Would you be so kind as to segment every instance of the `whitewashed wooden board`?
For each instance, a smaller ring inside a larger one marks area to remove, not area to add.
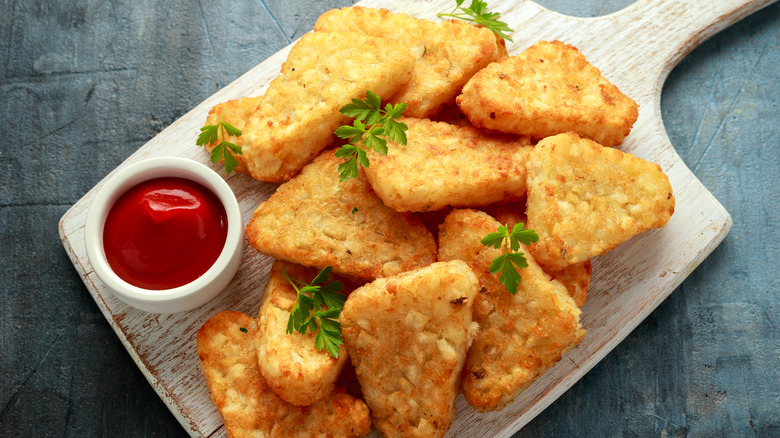
[[[600,18],[572,18],[551,12],[530,1],[491,0],[490,5],[515,31],[508,52],[514,55],[540,40],[558,39],[576,46],[606,77],[640,104],[639,120],[620,149],[661,165],[671,181],[677,201],[676,213],[664,228],[643,234],[594,261],[591,290],[581,320],[588,333],[582,342],[503,411],[484,414],[474,411],[459,396],[456,415],[449,436],[510,436],[566,391],[629,334],[655,308],[714,250],[731,228],[731,217],[688,169],[670,144],[662,122],[660,108],[661,87],[671,69],[698,44],[740,19],[772,3],[772,0],[642,0],[619,12]],[[256,316],[271,261],[246,245],[241,268],[224,293],[213,301],[193,311],[169,315],[150,314],[131,308],[113,296],[92,270],[85,251],[83,227],[90,204],[103,180],[82,198],[60,220],[59,231],[64,246],[92,296],[139,368],[188,433],[194,437],[226,436],[221,419],[211,401],[199,368],[195,342],[196,331],[208,317],[224,309],[237,310]],[[160,156],[181,156],[208,163],[208,155],[194,142],[211,106],[230,99],[262,94],[288,54],[289,47],[263,62],[177,120],[119,166],[117,170],[140,160]],[[216,164],[211,166],[224,176],[238,198],[245,222],[249,219],[254,208],[277,188],[234,173],[228,176]],[[436,12],[449,12],[455,3],[450,0],[421,1],[405,0],[377,1],[362,1],[364,6],[385,8],[423,18],[435,19]]]

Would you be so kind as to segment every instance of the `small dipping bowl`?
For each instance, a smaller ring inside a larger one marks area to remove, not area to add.
[[[96,274],[117,297],[126,303],[141,310],[153,313],[173,313],[189,310],[202,305],[214,298],[223,290],[234,276],[240,264],[243,250],[243,226],[238,202],[229,186],[219,175],[207,166],[192,160],[176,157],[162,157],[149,159],[133,164],[121,170],[107,181],[94,198],[88,213],[85,228],[85,239],[87,255]],[[210,190],[219,200],[224,207],[227,219],[227,235],[223,249],[214,263],[205,273],[189,283],[170,289],[154,290],[142,288],[129,283],[118,276],[111,267],[106,257],[103,240],[106,218],[117,200],[128,190],[145,181],[163,177],[183,178],[197,183]]]

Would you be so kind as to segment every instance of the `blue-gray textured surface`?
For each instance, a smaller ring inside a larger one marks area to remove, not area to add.
[[[133,437],[169,437],[186,435],[135,366],[90,297],[58,241],[57,222],[63,213],[98,181],[154,135],[199,102],[311,28],[318,15],[329,8],[351,4],[348,0],[319,2],[257,0],[243,3],[214,0],[64,1],[0,0],[0,247],[0,436]],[[731,213],[735,224],[723,243],[651,316],[584,378],[520,432],[517,436],[780,436],[780,319],[778,315],[780,235],[774,221],[780,214],[780,109],[780,5],[775,4],[732,26],[694,51],[669,75],[662,97],[663,116],[671,140],[689,167]],[[592,17],[618,10],[631,1],[553,0],[539,2],[563,13]]]

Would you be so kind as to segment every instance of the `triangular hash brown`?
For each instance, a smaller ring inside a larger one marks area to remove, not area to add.
[[[387,207],[371,188],[362,169],[358,172],[357,179],[339,182],[338,164],[343,162],[330,151],[326,151],[303,169],[299,175],[278,187],[276,192],[256,209],[246,231],[249,243],[264,254],[320,269],[332,265],[333,271],[357,279],[367,281],[428,265],[436,260],[436,245],[433,237],[416,216],[410,213],[400,213]]]
[[[675,201],[669,180],[658,165],[613,148],[604,147],[590,140],[581,138],[573,132],[546,138],[538,143],[528,162],[528,195],[527,206],[528,228],[536,230],[540,241],[530,246],[534,257],[542,264],[554,270],[584,262],[613,248],[637,234],[666,224],[674,211]]]

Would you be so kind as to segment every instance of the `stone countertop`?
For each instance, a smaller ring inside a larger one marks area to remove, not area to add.
[[[350,5],[350,1],[196,1],[0,0],[0,286],[0,436],[135,437],[187,436],[132,361],[91,298],[58,239],[57,222],[67,209],[123,160],[184,113],[258,63],[310,30],[318,15],[329,8]],[[780,436],[780,242],[780,230],[772,221],[780,215],[780,86],[780,4],[774,4],[713,37],[686,57],[670,74],[662,95],[663,118],[672,143],[693,172],[733,216],[734,226],[721,245],[623,342],[579,382],[515,436]],[[595,16],[619,10],[631,0],[546,0],[539,4],[570,15]]]

